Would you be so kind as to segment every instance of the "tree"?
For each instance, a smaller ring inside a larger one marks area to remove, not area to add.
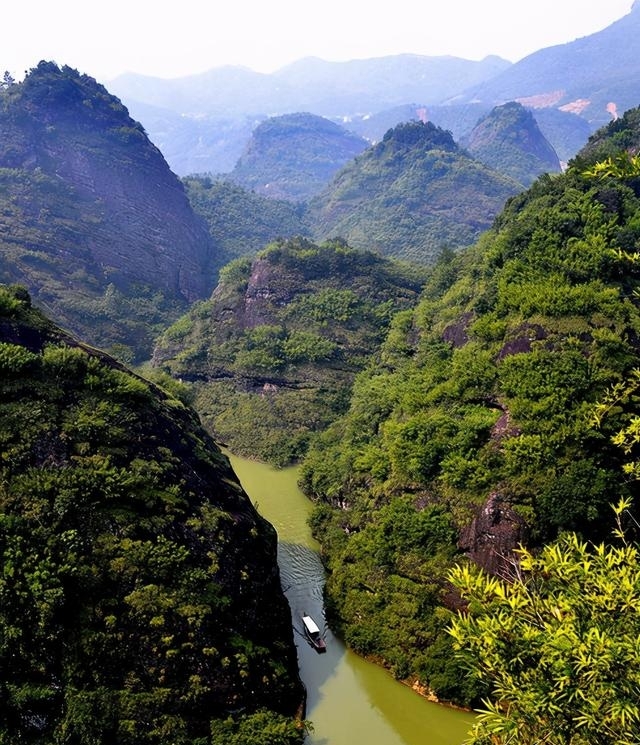
[[[15,84],[15,80],[9,71],[5,71],[3,77],[2,82],[0,82],[0,89],[7,89],[11,87]]]
[[[575,534],[567,534],[541,551],[538,557],[521,548],[513,581],[505,581],[468,566],[457,566],[449,576],[469,606],[449,627],[455,646],[474,674],[492,687],[492,700],[483,702],[486,708],[480,712],[468,743],[479,745],[629,745],[640,742],[640,567],[638,548],[626,542],[620,523],[630,503],[621,501],[616,508],[618,546],[584,544]]]

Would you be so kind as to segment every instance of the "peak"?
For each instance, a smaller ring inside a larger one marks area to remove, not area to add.
[[[429,148],[449,150],[453,151],[458,148],[450,132],[439,127],[430,122],[412,121],[413,122],[403,123],[390,130],[384,135],[383,142],[393,142],[407,146],[414,146],[418,145]]]

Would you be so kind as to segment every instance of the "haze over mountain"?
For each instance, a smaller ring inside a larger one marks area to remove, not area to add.
[[[109,89],[125,101],[132,100],[187,115],[285,114],[306,111],[328,117],[337,117],[350,113],[381,110],[412,101],[435,102],[445,99],[464,89],[493,77],[512,64],[497,57],[489,57],[479,62],[452,57],[432,57],[416,55],[399,55],[390,57],[344,62],[330,62],[314,58],[302,59],[270,74],[260,73],[245,68],[229,66],[213,69],[205,73],[169,80],[127,73],[109,81]]]
[[[607,28],[573,42],[541,50],[513,64],[492,55],[477,63],[454,57],[426,57],[418,55],[403,55],[332,63],[315,58],[304,58],[268,75],[237,67],[222,67],[197,75],[169,80],[124,74],[108,84],[139,115],[153,141],[159,143],[175,171],[182,176],[195,170],[218,173],[229,169],[229,164],[242,148],[231,121],[236,117],[244,138],[248,120],[256,122],[267,116],[306,111],[352,125],[351,129],[373,141],[379,140],[387,129],[407,119],[398,107],[412,106],[422,111],[417,118],[427,119],[451,131],[457,140],[468,134],[480,118],[495,106],[514,99],[531,108],[562,113],[563,117],[540,117],[539,126],[564,163],[568,161],[586,141],[589,133],[640,101],[637,48],[639,9],[636,4],[631,12]],[[175,137],[203,156],[196,161],[185,157],[171,142]],[[374,128],[368,121],[382,113],[385,123]],[[142,103],[156,107],[153,111],[136,108]],[[169,112],[179,113],[181,119],[172,119]]]
[[[228,175],[229,179],[260,195],[293,201],[305,201],[325,187],[339,169],[365,149],[369,142],[323,117],[305,113],[297,113],[270,118],[257,126],[236,165]]]
[[[303,59],[269,75],[242,68],[223,67],[198,75],[171,80],[165,80],[130,74],[109,81],[109,89],[119,96],[144,124],[152,139],[162,150],[174,170],[180,175],[209,172],[216,173],[231,171],[229,162],[239,157],[249,136],[246,131],[248,121],[255,126],[264,118],[289,113],[309,112],[339,122],[413,101],[437,101],[453,95],[471,84],[491,77],[511,64],[494,57],[478,62],[449,57],[434,58],[415,55],[400,55],[393,57],[339,63],[310,58]],[[401,120],[396,119],[388,125],[393,126]],[[191,151],[202,156],[195,159]]]

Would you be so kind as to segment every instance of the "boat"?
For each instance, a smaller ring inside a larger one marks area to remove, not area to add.
[[[326,652],[326,644],[321,635],[319,628],[311,616],[305,613],[302,617],[305,633],[311,644],[319,653]]]

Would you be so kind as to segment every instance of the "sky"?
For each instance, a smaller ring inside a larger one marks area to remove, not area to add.
[[[450,55],[477,61],[492,53],[514,62],[539,49],[568,42],[601,30],[629,12],[634,0],[397,0],[196,0],[111,0],[102,3],[89,0],[7,0],[1,11],[0,74],[8,69],[18,80],[42,59],[68,65],[104,83],[127,71],[169,79],[197,73],[225,65],[242,65],[260,72],[271,72],[302,57],[315,56],[332,62],[407,53],[433,56]]]

